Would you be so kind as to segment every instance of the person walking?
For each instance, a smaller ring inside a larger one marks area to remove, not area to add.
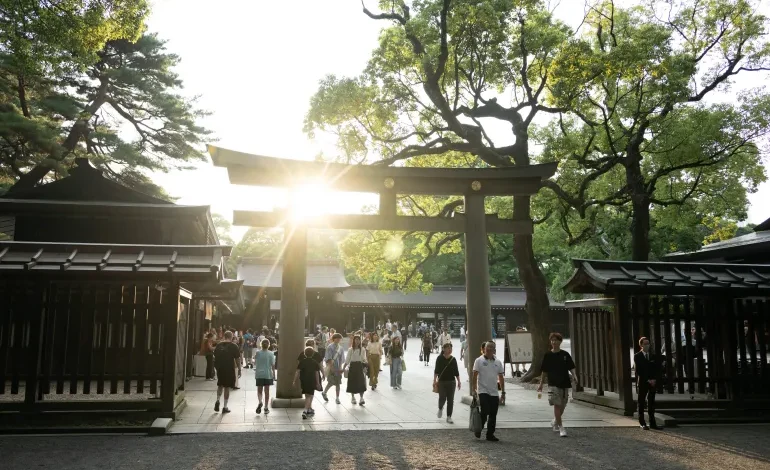
[[[263,407],[263,395],[264,397],[264,415],[269,414],[270,387],[274,384],[275,370],[275,356],[272,352],[268,350],[270,343],[268,339],[263,339],[260,345],[261,349],[257,351],[254,362],[255,380],[257,388],[259,403],[255,413],[259,415]]]
[[[401,339],[403,350],[406,351],[407,349],[407,341],[409,336],[408,331],[404,328],[403,327],[401,331],[402,333]]]
[[[336,403],[340,405],[340,390],[343,371],[343,364],[345,361],[345,354],[340,343],[342,338],[341,334],[335,332],[332,336],[332,341],[327,348],[325,357],[326,367],[325,375],[327,380],[327,384],[322,394],[323,399],[328,402],[327,392],[333,385],[336,389]]]
[[[651,351],[649,338],[642,336],[639,340],[640,351],[635,354],[634,360],[637,382],[639,423],[642,430],[657,429],[661,429],[656,425],[655,412],[655,406],[656,386],[659,370],[656,357]],[[647,403],[647,407],[650,425],[648,426],[645,421],[644,416],[645,400]]]
[[[383,353],[382,343],[380,341],[377,333],[373,333],[371,340],[367,346],[368,357],[367,358],[369,370],[369,384],[372,390],[376,390],[378,383],[378,377],[381,365],[381,360]]]
[[[365,403],[364,394],[366,390],[366,381],[364,373],[364,368],[367,362],[366,351],[361,347],[361,336],[354,336],[352,344],[348,352],[343,372],[347,370],[347,382],[346,393],[351,393],[351,403],[356,404],[355,394],[360,394],[360,399],[359,403],[362,407]]]
[[[465,341],[466,337],[465,325],[464,327],[464,325],[460,327],[460,338],[461,342],[464,341]]]
[[[294,385],[300,379],[301,392],[305,397],[305,407],[302,413],[302,419],[307,419],[315,413],[312,407],[312,403],[317,383],[318,374],[321,374],[321,380],[323,380],[323,373],[321,365],[315,356],[318,354],[312,346],[307,346],[304,351],[302,359],[299,361],[293,382]]]
[[[233,333],[229,330],[224,333],[224,340],[217,345],[214,352],[215,360],[215,364],[218,380],[217,397],[214,408],[214,412],[219,412],[220,406],[220,398],[224,391],[224,405],[222,409],[222,413],[229,413],[228,402],[231,388],[235,388],[236,380],[236,369],[237,371],[237,376],[241,376],[240,350],[237,345],[233,341]]]
[[[394,340],[389,352],[390,366],[390,374],[391,388],[398,390],[401,390],[402,374],[404,369],[403,354],[404,351],[400,340],[397,336]]]
[[[569,392],[573,382],[577,383],[575,372],[575,365],[570,354],[560,348],[563,338],[560,333],[552,332],[549,337],[552,349],[545,353],[541,366],[541,380],[537,391],[542,393],[543,385],[547,380],[549,386],[548,397],[550,405],[554,408],[554,418],[551,422],[553,430],[559,432],[561,437],[566,437],[567,433],[562,421],[562,417],[568,402]]]
[[[429,366],[430,355],[433,348],[433,342],[431,332],[427,331],[423,336],[422,341],[422,359],[424,362],[425,366]]]
[[[443,349],[443,345],[448,343],[451,344],[451,337],[444,328],[438,338],[438,347]]]
[[[206,381],[213,381],[215,373],[214,360],[214,351],[215,347],[214,334],[210,332],[206,334],[201,346],[201,352],[204,356],[206,360],[206,368],[205,377]]]
[[[328,327],[323,327],[319,333],[316,337],[316,348],[321,357],[325,357],[326,348],[329,341]]]
[[[253,368],[253,358],[255,343],[255,338],[252,329],[247,329],[246,333],[243,336],[243,349],[245,361],[246,362],[245,367],[248,368]]]
[[[457,362],[452,353],[452,346],[451,342],[443,345],[443,353],[437,357],[434,372],[433,389],[438,392],[439,397],[437,417],[441,419],[445,402],[447,409],[446,422],[452,424],[453,405],[455,392],[455,380],[457,385],[457,390],[460,390],[461,384]]]
[[[472,395],[477,398],[481,408],[482,430],[485,423],[487,427],[486,440],[496,442],[500,440],[494,435],[496,427],[496,418],[499,406],[505,404],[505,393],[504,368],[502,363],[495,357],[496,347],[494,341],[488,341],[483,345],[485,353],[475,360],[473,368],[473,378],[471,382]],[[479,439],[482,433],[478,432],[474,435]]]

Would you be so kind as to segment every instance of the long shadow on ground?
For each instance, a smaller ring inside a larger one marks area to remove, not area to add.
[[[110,469],[197,469],[335,469],[501,469],[524,468],[579,469],[618,469],[637,468],[710,470],[770,469],[770,426],[764,425],[719,427],[689,427],[656,432],[625,428],[591,428],[571,429],[569,438],[562,438],[548,429],[510,429],[497,432],[502,442],[494,443],[476,439],[465,430],[304,432],[187,434],[154,438],[130,436],[40,436],[0,437],[0,466],[4,469],[53,468],[64,470]]]

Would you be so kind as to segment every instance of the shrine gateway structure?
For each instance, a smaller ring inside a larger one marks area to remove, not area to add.
[[[302,349],[306,304],[307,228],[444,232],[465,233],[466,306],[469,334],[469,350],[476,352],[491,330],[491,316],[487,242],[487,233],[528,234],[533,233],[533,222],[528,218],[501,219],[495,214],[485,215],[485,196],[531,196],[541,188],[544,180],[550,178],[556,171],[557,163],[505,168],[423,168],[358,165],[292,160],[260,156],[209,146],[209,152],[216,166],[227,168],[231,184],[290,188],[321,181],[330,190],[379,194],[379,214],[325,215],[319,219],[292,223],[286,213],[274,212],[234,211],[233,225],[257,227],[284,227],[284,248],[281,293],[279,357],[297,357]],[[397,215],[397,195],[461,195],[464,199],[464,213],[446,217],[426,217]],[[291,384],[295,369],[289,361],[279,361],[277,398],[289,400],[285,406],[292,406],[291,399],[301,398],[299,387]]]

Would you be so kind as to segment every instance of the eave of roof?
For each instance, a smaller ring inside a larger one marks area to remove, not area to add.
[[[0,275],[13,278],[32,276],[43,276],[56,278],[87,277],[98,279],[121,278],[165,279],[171,278],[180,282],[199,282],[216,281],[220,278],[223,256],[229,255],[232,247],[222,246],[127,245],[58,243],[1,241],[0,246]]]
[[[117,202],[105,201],[69,201],[34,199],[20,199],[0,198],[0,211],[9,214],[31,213],[29,214],[69,211],[77,210],[78,214],[114,214],[138,216],[146,215],[165,216],[171,217],[179,215],[204,215],[209,212],[210,206],[195,206],[179,205],[170,203],[162,204]]]
[[[770,265],[725,264],[615,261],[572,259],[576,270],[565,286],[566,290],[573,293],[624,293],[713,295],[717,292],[721,295],[754,295],[760,293],[770,293]]]

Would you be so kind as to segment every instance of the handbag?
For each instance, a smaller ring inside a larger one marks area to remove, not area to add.
[[[321,373],[320,375],[320,371],[318,372],[316,372],[316,385],[315,387],[316,391],[320,391],[321,392],[323,391]]]
[[[482,432],[483,426],[481,415],[478,402],[474,396],[470,407],[469,430],[474,433],[478,435]]]
[[[438,381],[434,381],[432,389],[433,393],[439,393],[439,388]],[[438,377],[440,378],[446,370],[453,360],[455,360],[454,356],[451,356],[451,359],[441,372]]]
[[[402,355],[401,362],[401,367],[402,371],[406,371],[407,370],[406,365],[406,363],[404,358]]]
[[[341,351],[341,346],[337,344],[337,350],[332,361],[332,363],[327,365],[325,369],[325,373],[326,377],[330,377],[332,373],[334,363],[335,363]]]

